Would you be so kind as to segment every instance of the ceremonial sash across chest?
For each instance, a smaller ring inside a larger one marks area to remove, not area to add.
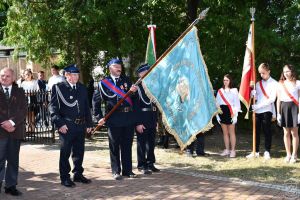
[[[111,81],[106,78],[107,79],[102,80],[101,83],[111,91],[115,94],[122,98],[124,98],[126,94],[127,93],[122,92],[124,91],[122,90],[111,82]],[[132,107],[133,105],[132,101],[130,97],[128,97],[125,99],[127,103],[129,103]]]
[[[220,88],[218,91],[218,92],[222,99],[228,107],[230,111],[231,117],[235,116],[234,115],[232,107],[224,96]]]
[[[262,81],[259,81],[259,84],[262,92],[264,96],[268,99],[269,99],[269,97],[264,89],[263,84],[262,86]]]
[[[296,105],[299,106],[299,103],[294,97],[287,89],[284,83],[282,83],[282,85],[284,89],[285,92]]]

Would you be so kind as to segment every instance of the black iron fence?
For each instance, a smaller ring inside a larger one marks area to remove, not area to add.
[[[26,91],[25,93],[27,98],[28,104],[28,108],[27,106],[28,112],[26,118],[26,135],[25,140],[28,141],[52,143],[55,141],[55,131],[50,119],[48,108],[50,97],[51,95],[49,91],[42,91],[38,90],[40,91]]]

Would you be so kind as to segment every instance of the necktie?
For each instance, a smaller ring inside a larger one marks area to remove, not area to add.
[[[76,90],[76,86],[74,84],[73,89],[74,92]]]
[[[117,84],[117,83],[119,79],[120,78],[115,78],[115,84]]]
[[[5,88],[5,94],[6,100],[9,100],[9,88]]]

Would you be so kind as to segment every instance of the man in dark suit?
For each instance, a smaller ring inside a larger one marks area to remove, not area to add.
[[[58,129],[61,143],[59,165],[61,184],[67,187],[74,187],[76,182],[87,184],[92,181],[83,176],[83,172],[84,170],[82,166],[84,154],[85,132],[90,132],[92,128],[92,119],[87,97],[87,90],[85,86],[78,82],[79,78],[79,71],[75,65],[71,65],[65,68],[66,74],[66,81],[57,84],[53,86],[49,110],[50,112],[51,120]],[[74,174],[74,178],[72,182],[69,174],[71,170],[69,159],[72,150],[72,156],[74,167],[72,171]]]
[[[153,103],[149,99],[146,95],[142,83],[138,87],[138,101],[137,99],[138,120],[136,128],[137,142],[137,148],[138,168],[142,173],[147,174],[151,174],[151,172],[158,172],[161,171],[154,166],[155,160],[154,150],[155,144],[155,136],[157,124],[157,109]],[[139,77],[141,77],[148,71],[150,67],[147,63],[139,67],[137,71]]]
[[[13,70],[9,68],[5,68],[0,71],[0,139],[0,189],[1,191],[2,181],[5,177],[5,193],[10,194],[14,196],[18,196],[22,194],[19,190],[16,189],[17,181],[18,177],[19,159],[20,144],[22,139],[24,139],[25,131],[25,120],[27,112],[27,101],[25,95],[24,90],[13,84],[15,79],[15,75]]]
[[[135,93],[136,89],[127,76],[121,75],[122,69],[122,61],[118,59],[111,59],[107,65],[111,74],[99,83],[99,89],[95,93],[93,97],[93,108],[96,119],[99,120],[99,125],[104,125],[105,122],[108,127],[109,145],[110,151],[111,167],[114,180],[120,180],[123,178],[120,174],[122,170],[122,175],[131,178],[136,178],[137,176],[132,171],[132,147],[134,132],[136,121],[135,113],[133,112],[133,108],[135,101],[134,96],[127,98],[109,118],[106,123],[103,117],[101,107],[101,102],[106,101],[106,113],[108,113],[126,93],[130,90]],[[121,156],[122,169],[121,169],[120,156]]]

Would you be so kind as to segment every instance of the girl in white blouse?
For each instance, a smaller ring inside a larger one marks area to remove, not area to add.
[[[36,93],[39,88],[37,80],[36,81],[33,77],[32,71],[30,69],[26,69],[24,72],[24,78],[25,80],[21,83],[21,87],[23,88],[28,99],[28,111],[26,120],[27,126],[27,132],[34,132],[35,130],[35,116],[37,105]]]
[[[285,162],[294,163],[297,161],[297,152],[299,144],[298,127],[300,123],[300,111],[299,107],[300,95],[300,81],[295,79],[297,77],[295,68],[291,65],[285,65],[279,82],[279,86],[277,92],[277,99],[278,97],[277,106],[278,113],[277,118],[278,124],[283,127],[284,133],[284,141],[286,152],[286,156],[284,160]],[[293,149],[291,152],[291,135],[292,137],[292,145]]]
[[[217,107],[219,105],[223,113],[219,115],[217,115],[217,119],[221,126],[222,127],[224,143],[225,145],[225,150],[219,155],[224,156],[228,156],[232,158],[236,157],[236,153],[235,149],[236,143],[235,129],[235,125],[237,122],[238,112],[239,112],[241,108],[237,88],[232,88],[232,79],[230,75],[226,74],[223,79],[223,86],[220,90],[219,88],[216,98]],[[230,148],[230,143],[231,145],[231,151]]]

